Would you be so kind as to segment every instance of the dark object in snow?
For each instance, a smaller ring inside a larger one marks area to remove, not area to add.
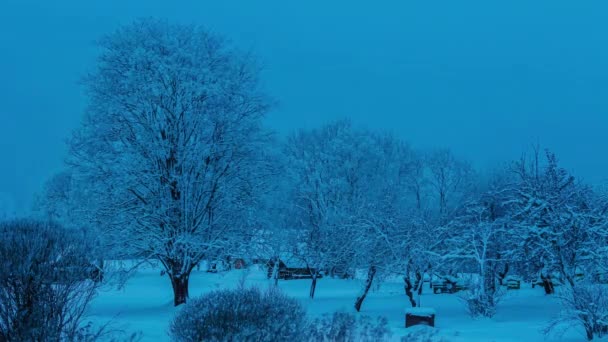
[[[237,269],[242,269],[246,268],[247,264],[245,260],[245,258],[241,257],[227,256],[223,262],[223,264],[226,270]]]
[[[210,263],[206,272],[211,273],[217,273],[220,267],[218,267],[218,263],[216,262],[212,262],[214,263]]]
[[[233,263],[233,264],[234,269],[243,269],[246,267],[246,263],[244,259],[240,258],[236,258]]]
[[[521,279],[517,277],[511,276],[504,278],[504,284],[507,288],[509,290],[521,289]]]
[[[405,327],[408,328],[412,326],[419,325],[427,325],[433,327],[435,326],[435,310],[431,308],[408,308],[405,312]]]
[[[508,280],[506,286],[507,284],[507,289],[512,290],[516,289],[520,289],[521,282],[519,280],[511,279],[512,280]]]
[[[244,258],[234,258],[229,256],[224,259],[226,260],[222,260],[214,261],[210,262],[207,270],[208,273],[216,273],[226,271],[233,269],[243,269],[247,267],[247,263]]]
[[[286,280],[297,279],[312,279],[312,274],[316,274],[316,270],[314,268],[310,268],[305,265],[288,264],[282,260],[279,260],[278,278]],[[272,278],[274,266],[274,260],[269,260],[267,264],[267,276],[269,279]],[[318,273],[317,279],[322,278],[322,274]]]
[[[550,281],[551,282],[551,286],[559,286],[563,284],[559,278],[553,277],[547,277],[545,280],[541,279],[540,278],[535,281],[532,282],[532,288],[534,288],[537,286],[539,286],[544,287],[546,281]]]
[[[532,282],[532,288],[538,285],[544,288],[545,294],[549,295],[555,293],[555,286],[563,285],[564,281],[560,274],[556,272],[548,275],[544,275],[543,273],[539,274],[539,278]]]
[[[467,288],[463,281],[456,278],[451,277],[447,277],[441,280],[432,282],[432,286],[434,294],[445,293],[455,293],[462,290],[466,290]]]

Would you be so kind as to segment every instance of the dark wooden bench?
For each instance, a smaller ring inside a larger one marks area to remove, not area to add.
[[[516,279],[510,279],[506,281],[506,286],[508,290],[520,289],[521,285],[521,281]]]
[[[455,293],[459,291],[467,289],[465,288],[467,287],[463,285],[456,282],[451,282],[446,280],[444,281],[437,281],[432,283],[433,292],[436,294],[443,293]]]

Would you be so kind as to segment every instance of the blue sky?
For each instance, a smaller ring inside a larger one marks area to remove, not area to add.
[[[201,24],[227,37],[243,49],[252,50],[264,64],[264,85],[280,105],[268,116],[268,124],[285,134],[299,127],[313,127],[333,119],[350,117],[358,124],[392,131],[419,147],[447,146],[482,169],[517,157],[535,141],[555,151],[570,171],[591,182],[600,182],[608,175],[607,140],[608,114],[608,4],[604,1],[517,0],[509,1],[306,1],[154,1],[150,0],[54,1],[3,0],[0,4],[0,193],[15,199],[17,208],[27,208],[44,180],[59,169],[65,154],[65,140],[79,122],[85,101],[77,80],[95,65],[95,39],[136,18],[150,16],[166,18],[172,22]]]

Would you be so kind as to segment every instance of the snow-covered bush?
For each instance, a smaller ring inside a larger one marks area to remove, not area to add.
[[[15,221],[0,222],[0,341],[51,341],[68,340],[91,341],[97,339],[102,332],[90,326],[84,326],[83,319],[88,305],[95,294],[98,284],[89,279],[92,275],[89,255],[88,240],[83,238],[80,231],[69,230],[55,224],[30,220],[18,220]]]
[[[550,333],[557,330],[558,333],[562,333],[569,328],[576,325],[583,325],[587,340],[591,340],[596,337],[608,336],[608,286],[600,284],[578,284],[574,287],[569,289],[561,296],[563,309],[559,317],[550,323],[545,332]]]
[[[383,341],[390,338],[386,317],[373,320],[366,316],[357,317],[352,314],[339,312],[309,321],[305,311],[298,301],[283,294],[275,288],[264,291],[256,288],[247,288],[241,287],[235,290],[219,290],[191,300],[177,315],[170,326],[170,335],[174,341],[302,341]]]
[[[170,326],[170,335],[174,341],[302,341],[302,334],[306,333],[307,320],[305,311],[297,300],[290,298],[275,289],[264,291],[254,288],[239,288],[235,290],[220,290],[212,292],[190,301],[185,306],[177,315]]]
[[[448,342],[445,338],[439,336],[439,332],[435,328],[424,325],[417,325],[407,329],[408,333],[404,336],[402,336],[401,341],[404,342]]]
[[[337,312],[330,316],[328,315],[312,321],[308,330],[310,334],[306,337],[310,341],[339,341],[343,342],[350,341],[384,341],[389,340],[391,333],[387,326],[387,320],[383,317],[378,317],[375,321],[366,316],[362,316],[357,318],[353,314],[341,312]]]

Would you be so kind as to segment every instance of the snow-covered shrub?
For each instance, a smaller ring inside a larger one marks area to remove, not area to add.
[[[404,336],[402,336],[401,341],[404,342],[448,342],[445,338],[439,336],[439,332],[435,328],[424,325],[417,325],[407,329],[408,333]]]
[[[387,325],[387,319],[383,317],[378,317],[375,321],[366,316],[362,316],[357,318],[353,314],[341,312],[337,312],[332,315],[325,315],[324,317],[314,320],[310,323],[308,341],[338,341],[342,342],[351,341],[384,341],[389,339],[391,335]]]
[[[98,338],[102,332],[90,326],[83,326],[83,319],[88,305],[95,294],[98,284],[91,280],[91,268],[88,245],[89,241],[83,238],[79,231],[69,230],[55,224],[30,220],[18,220],[15,221],[0,222],[0,341],[51,341],[68,340],[91,341]]]
[[[306,313],[298,301],[283,294],[276,289],[262,291],[256,288],[246,288],[242,287],[235,290],[218,290],[189,301],[181,311],[177,314],[170,327],[170,335],[174,341],[301,341],[307,325]]]
[[[562,302],[562,311],[559,317],[551,322],[545,331],[547,334],[556,331],[561,334],[566,330],[575,325],[583,325],[587,340],[591,340],[596,337],[608,336],[608,286],[600,284],[578,284],[574,287],[569,289],[560,295]]]

